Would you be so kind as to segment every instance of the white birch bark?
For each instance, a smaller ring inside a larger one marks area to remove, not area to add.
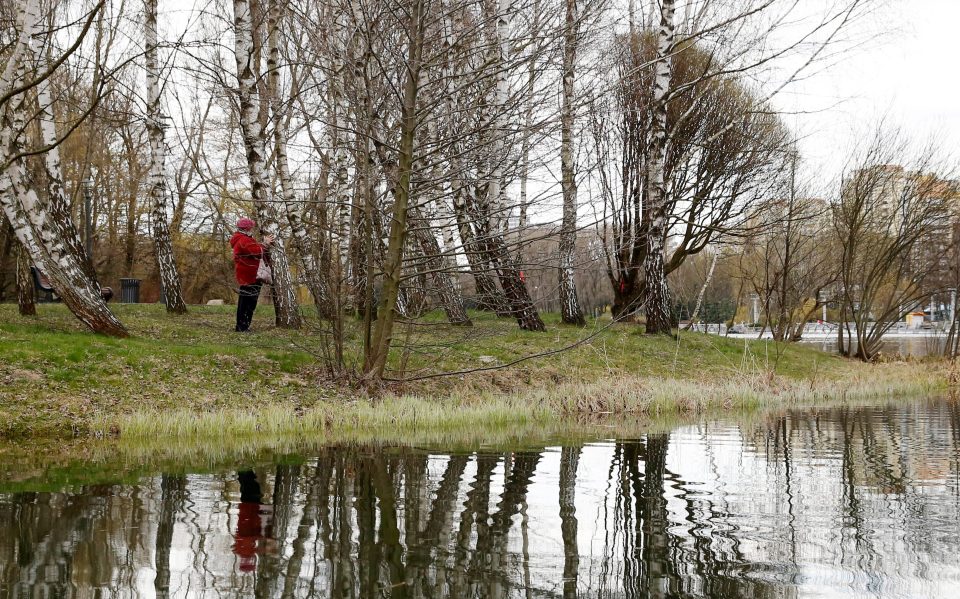
[[[244,143],[251,189],[251,195],[261,233],[275,236],[275,243],[270,252],[270,258],[273,271],[273,297],[277,326],[283,328],[299,328],[302,323],[290,268],[275,209],[270,200],[266,183],[265,133],[260,118],[260,99],[258,95],[251,9],[249,0],[234,0],[235,54],[238,82],[237,90],[240,112],[240,121]]]
[[[38,194],[31,186],[22,160],[14,160],[7,168],[0,179],[0,202],[18,240],[27,251],[32,262],[47,276],[56,292],[75,316],[95,332],[121,337],[128,336],[125,328],[110,311],[102,299],[99,290],[86,275],[78,259],[62,239],[49,211]],[[4,150],[1,158],[6,162],[12,154],[19,151],[15,144],[11,145],[10,126],[6,125],[0,141]]]
[[[585,320],[576,291],[575,280],[574,259],[576,240],[577,200],[577,190],[573,152],[574,101],[575,66],[579,31],[579,18],[576,0],[565,0],[565,16],[562,69],[561,130],[561,181],[563,200],[563,210],[559,244],[559,292],[561,307],[561,318],[564,323],[584,326]]]
[[[670,334],[670,322],[669,293],[664,266],[664,247],[666,235],[665,179],[664,165],[667,129],[667,104],[671,73],[670,55],[672,51],[675,27],[674,22],[675,0],[662,0],[660,10],[661,20],[658,35],[658,43],[652,103],[652,129],[648,155],[647,200],[646,208],[649,212],[649,226],[646,241],[647,249],[644,261],[646,299],[646,333],[651,334]]]
[[[64,239],[61,232],[69,223],[58,223],[48,206],[30,183],[24,159],[15,157],[23,152],[21,135],[24,128],[24,112],[25,94],[21,93],[11,98],[7,105],[0,133],[0,160],[7,165],[0,175],[0,202],[18,240],[29,255],[30,260],[43,271],[64,303],[77,317],[95,332],[121,337],[128,336],[125,328],[110,311],[101,297],[98,286],[86,275],[78,257]],[[26,56],[33,56],[32,39],[37,30],[39,4],[37,0],[26,0],[20,14],[22,51],[18,45],[4,69],[0,88],[9,91],[19,84],[26,70],[23,62]]]
[[[69,205],[63,187],[63,178],[53,111],[53,106],[49,86],[49,79],[45,79],[37,85],[37,96],[39,109],[37,120],[42,145],[50,148],[44,155],[44,165],[47,177],[49,207],[55,221],[60,227],[60,234],[80,262],[87,276],[98,286],[97,280],[91,257],[87,255],[79,233],[72,219]]]
[[[37,24],[39,17],[39,0],[25,0],[17,16],[17,23],[20,28],[17,38],[17,42],[9,56],[0,77],[0,94],[5,95],[13,90],[20,80],[19,75],[23,66],[24,56],[29,52],[32,45],[32,39],[37,31]]]
[[[529,60],[527,77],[526,96],[525,100],[527,104],[524,117],[524,126],[521,144],[521,159],[518,226],[517,235],[518,244],[517,253],[518,259],[522,250],[522,237],[527,224],[528,196],[528,186],[530,155],[530,139],[535,105],[533,99],[537,74],[538,63],[536,54],[537,50],[533,48]],[[540,28],[540,0],[534,0],[533,11],[532,36],[538,36]]]
[[[332,27],[323,34],[323,47],[322,52],[325,71],[329,74],[326,79],[325,112],[318,150],[321,154],[324,182],[327,186],[326,203],[330,208],[331,236],[335,259],[339,261],[336,269],[338,273],[347,273],[350,247],[352,194],[349,185],[347,142],[347,117],[350,108],[344,88],[348,74],[346,56],[351,52],[353,35],[348,12],[338,5],[326,6],[326,19],[332,22]]]
[[[476,186],[467,181],[467,167],[465,163],[463,143],[455,141],[449,145],[446,159],[449,169],[448,177],[452,207],[448,215],[445,236],[446,250],[452,253],[457,246],[452,229],[456,227],[462,249],[475,282],[477,309],[491,311],[503,318],[511,315],[504,295],[498,288],[494,278],[497,273],[486,252],[482,251],[478,242],[476,231],[482,229],[482,223],[472,213],[479,201],[476,195]],[[456,104],[452,87],[456,76],[454,61],[461,57],[456,54],[457,34],[457,20],[453,18],[454,9],[444,4],[444,20],[443,24],[444,44],[448,51],[444,54],[442,75],[446,83],[444,106],[445,110],[444,135],[454,140],[462,139],[460,109]]]
[[[696,324],[706,291],[711,283],[720,254],[718,250],[713,256],[710,267],[707,274],[703,285],[698,294],[694,309],[690,318],[690,326],[689,328]]]
[[[496,270],[511,314],[516,318],[521,329],[544,332],[545,326],[534,305],[521,274],[520,264],[508,250],[504,235],[507,224],[503,165],[508,153],[506,133],[509,127],[505,117],[509,98],[509,81],[507,75],[507,65],[510,54],[509,26],[514,8],[511,0],[488,0],[484,5],[487,34],[490,55],[489,66],[495,75],[495,84],[485,119],[494,138],[487,140],[485,186],[485,192],[470,198],[476,202],[466,207],[477,229],[476,246],[486,262]]]
[[[315,254],[309,234],[303,221],[301,208],[297,205],[295,190],[290,172],[287,151],[287,137],[286,116],[280,106],[279,29],[283,14],[281,3],[274,0],[270,4],[268,16],[268,56],[267,61],[269,102],[272,106],[273,131],[274,135],[274,159],[276,163],[284,214],[290,227],[291,235],[291,245],[300,267],[301,275],[313,297],[318,314],[322,317],[330,317],[331,299],[323,271],[315,259]]]
[[[491,4],[495,3],[496,15],[487,15],[496,21],[490,40],[492,56],[492,67],[496,75],[493,99],[488,110],[493,111],[489,116],[490,129],[495,137],[489,144],[488,163],[489,172],[487,183],[486,200],[489,206],[489,227],[492,234],[497,234],[503,232],[507,223],[505,218],[506,206],[503,163],[506,159],[506,142],[507,124],[505,120],[506,106],[509,100],[509,83],[505,67],[510,55],[509,28],[513,10],[513,0],[487,0]]]
[[[174,255],[173,246],[167,219],[166,201],[167,193],[165,174],[165,148],[159,79],[157,17],[157,0],[145,0],[144,26],[146,47],[145,52],[147,97],[146,102],[146,125],[150,141],[149,188],[151,207],[151,227],[163,298],[168,313],[186,314],[187,308],[182,295],[181,282]]]

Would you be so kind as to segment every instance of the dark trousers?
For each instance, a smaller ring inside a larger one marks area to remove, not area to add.
[[[239,288],[239,294],[237,308],[237,316],[236,331],[241,332],[249,329],[258,301],[261,288],[261,284],[255,284],[251,285],[241,285]]]

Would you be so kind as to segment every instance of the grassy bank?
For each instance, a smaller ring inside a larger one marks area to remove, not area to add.
[[[271,329],[269,309],[258,312],[253,336],[232,333],[232,307],[194,307],[186,317],[169,317],[158,306],[119,305],[115,308],[134,336],[120,341],[86,333],[62,306],[41,306],[39,319],[21,319],[12,305],[0,307],[0,436],[10,438],[118,435],[128,439],[224,439],[273,435],[310,438],[421,433],[447,433],[545,428],[567,418],[675,413],[708,409],[848,401],[938,392],[946,386],[946,368],[937,362],[892,362],[867,366],[806,347],[683,333],[677,339],[645,337],[638,327],[598,321],[583,329],[561,326],[547,315],[548,333],[523,333],[510,322],[478,314],[472,329],[447,326],[439,319],[401,328],[391,368],[394,381],[375,399],[329,376],[323,365],[327,337],[318,322],[299,332]],[[358,331],[351,327],[346,333],[346,362],[355,363]],[[528,356],[574,345],[559,354],[524,360]],[[461,374],[430,378],[450,371]]]

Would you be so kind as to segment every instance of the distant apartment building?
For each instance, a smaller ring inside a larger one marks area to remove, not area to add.
[[[957,286],[957,244],[960,231],[960,180],[941,178],[936,174],[908,170],[897,164],[885,164],[857,170],[844,180],[842,188],[844,209],[857,209],[863,216],[860,234],[903,235],[905,230],[919,238],[911,255],[910,266],[914,278],[930,289],[946,290]],[[936,311],[935,304],[939,306],[939,300],[930,299],[930,311]]]
[[[932,204],[940,208],[924,217],[930,229],[947,236],[949,242],[951,223],[957,221],[960,214],[960,181],[940,178],[937,174],[906,170],[902,165],[884,164],[856,170],[844,179],[842,186],[843,203],[862,212],[867,228],[873,232],[895,232],[901,228],[910,216]]]

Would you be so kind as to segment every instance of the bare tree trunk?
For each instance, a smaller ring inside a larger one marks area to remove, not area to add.
[[[285,213],[291,230],[291,246],[300,263],[301,275],[313,297],[318,315],[322,318],[331,318],[332,304],[326,272],[315,258],[315,252],[303,221],[301,209],[297,205],[289,170],[285,144],[278,139],[275,154],[284,202]],[[321,236],[318,243],[325,244],[325,239]],[[278,129],[274,135],[281,136],[282,132]]]
[[[13,239],[13,246],[16,257],[16,279],[18,306],[18,311],[21,316],[36,316],[35,294],[35,290],[30,268],[30,261],[27,253],[19,242]]]
[[[404,251],[407,235],[406,227],[410,200],[411,180],[413,168],[416,131],[418,123],[417,102],[420,85],[420,71],[424,39],[423,22],[424,0],[412,0],[407,28],[409,43],[401,118],[401,134],[399,148],[398,183],[395,187],[394,200],[388,245],[383,268],[383,287],[377,322],[364,366],[364,373],[367,377],[377,379],[382,378],[390,348],[399,292]]]
[[[472,238],[481,264],[496,272],[509,313],[523,330],[544,331],[545,326],[536,309],[525,284],[518,261],[509,251],[504,236],[507,222],[506,215],[504,163],[509,150],[505,136],[510,127],[504,120],[505,109],[509,100],[509,83],[506,71],[506,64],[511,51],[509,35],[510,21],[514,8],[510,0],[484,3],[485,35],[489,50],[489,61],[496,80],[484,106],[484,118],[486,129],[494,138],[485,140],[480,161],[485,169],[481,176],[483,183],[469,193],[454,193],[459,220],[476,228],[475,233],[467,233]],[[465,247],[469,252],[468,241],[463,239]],[[465,227],[461,223],[461,237]]]
[[[63,178],[55,125],[49,79],[45,79],[37,85],[37,97],[39,108],[38,121],[42,144],[50,149],[44,153],[44,167],[47,174],[49,209],[56,221],[63,224],[61,235],[63,240],[78,259],[86,275],[97,285],[97,279],[91,256],[87,255],[80,235],[72,219],[69,205],[63,187]],[[39,63],[39,54],[34,57]]]
[[[20,242],[27,251],[34,264],[44,272],[54,289],[74,315],[95,332],[120,337],[127,337],[127,332],[121,323],[109,310],[100,295],[100,291],[86,275],[79,261],[59,235],[60,228],[34,189],[30,186],[22,160],[14,160],[7,168],[0,181],[0,202]],[[5,123],[2,144],[3,148],[10,148],[10,123]]]
[[[563,212],[559,243],[559,289],[562,322],[582,326],[586,324],[578,298],[575,283],[574,258],[576,239],[577,203],[577,190],[573,152],[574,90],[575,66],[579,28],[577,9],[577,0],[566,0],[563,55],[561,125],[561,180],[563,199]]]
[[[414,236],[425,262],[424,267],[430,274],[441,304],[445,310],[448,320],[451,324],[463,326],[472,326],[472,322],[466,312],[461,295],[456,287],[445,260],[441,247],[431,231],[423,227],[417,227],[414,232]]]
[[[267,76],[268,101],[272,106],[275,159],[280,186],[284,212],[291,231],[291,246],[299,264],[301,276],[313,296],[318,315],[322,318],[330,318],[331,301],[326,275],[314,259],[315,253],[311,247],[310,237],[303,222],[302,211],[297,205],[295,191],[290,173],[287,151],[287,134],[286,119],[280,106],[279,87],[279,36],[280,22],[283,17],[283,4],[277,0],[271,0],[268,15],[268,41]]]
[[[527,104],[524,115],[523,137],[521,142],[520,171],[519,212],[517,238],[517,254],[519,258],[523,248],[522,237],[528,223],[527,209],[529,204],[528,197],[528,186],[530,159],[530,140],[535,104],[532,98],[534,94],[538,63],[535,49],[530,57],[528,68],[526,90]],[[534,0],[532,9],[533,13],[532,18],[531,33],[535,36],[540,34],[540,0]]]
[[[425,262],[418,267],[429,273],[432,279],[441,303],[451,324],[462,326],[473,326],[467,314],[461,296],[449,271],[449,267],[439,243],[433,233],[431,226],[433,221],[431,212],[424,213],[415,205],[410,205],[409,210],[412,217],[412,223],[408,230]],[[377,145],[376,154],[385,178],[395,199],[400,191],[400,173],[396,161],[391,160],[382,145]],[[399,312],[405,316],[410,316],[405,296],[402,292],[400,296],[402,301],[398,308]],[[428,201],[428,207],[434,202]]]
[[[690,323],[688,329],[694,325],[697,319],[707,290],[712,281],[715,270],[718,260],[720,252],[716,251],[712,259],[711,264],[703,284],[698,294],[694,310],[690,318]]]
[[[270,253],[273,273],[273,284],[272,293],[278,327],[298,329],[301,325],[301,318],[287,255],[274,207],[270,201],[265,178],[265,133],[260,118],[260,100],[258,96],[251,8],[249,0],[234,0],[235,49],[238,83],[237,89],[240,111],[240,121],[246,154],[252,201],[255,207],[261,231],[266,234],[275,235],[276,241]]]
[[[480,251],[473,229],[472,219],[467,210],[467,204],[465,195],[472,192],[471,188],[462,184],[457,173],[458,166],[454,166],[453,195],[454,209],[458,230],[471,273],[474,278],[477,297],[477,308],[484,311],[491,311],[502,317],[509,317],[511,313],[491,274],[495,267],[486,261],[486,255]]]
[[[428,245],[432,254],[425,254],[428,258],[427,268],[432,274],[436,289],[449,320],[452,324],[464,326],[472,326],[472,322],[467,314],[463,301],[462,293],[456,276],[456,264],[452,261],[431,231],[425,231],[427,238],[423,240],[427,245],[421,244],[421,250],[427,252]],[[440,203],[438,199],[428,203],[424,224],[433,224],[437,219],[436,205]],[[445,234],[444,227],[441,225],[441,234]]]
[[[670,58],[673,45],[675,0],[662,0],[660,10],[661,21],[658,36],[658,45],[652,107],[653,114],[651,139],[648,161],[647,206],[650,216],[646,239],[647,249],[644,262],[646,301],[646,333],[651,334],[669,334],[671,329],[669,299],[669,291],[664,266],[664,246],[667,232],[664,167],[667,130],[667,104],[671,73]]]
[[[167,221],[166,206],[167,188],[165,176],[165,148],[159,79],[160,75],[158,63],[157,0],[145,0],[145,26],[146,48],[145,53],[147,90],[146,107],[146,124],[150,141],[150,188],[152,234],[164,301],[168,313],[185,314],[187,309],[182,293],[180,278],[174,255],[172,241]]]
[[[18,239],[34,264],[45,273],[57,293],[75,316],[96,332],[121,337],[127,336],[127,332],[120,322],[110,311],[101,297],[98,285],[88,277],[80,261],[63,237],[63,232],[74,226],[68,214],[54,215],[30,184],[24,159],[19,156],[23,153],[21,133],[24,129],[24,113],[25,92],[14,95],[8,102],[0,131],[0,163],[7,164],[0,176],[0,203]],[[22,28],[19,40],[0,76],[0,91],[11,90],[23,79],[25,59],[37,30],[39,4],[37,0],[28,0],[21,10]]]

